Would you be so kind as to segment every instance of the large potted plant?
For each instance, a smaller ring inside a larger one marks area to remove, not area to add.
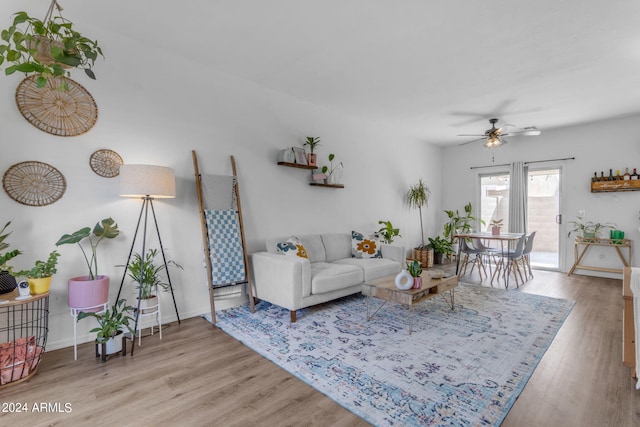
[[[417,184],[410,186],[410,188],[405,196],[405,202],[409,208],[415,208],[419,210],[421,233],[421,244],[414,249],[414,258],[420,261],[423,267],[430,268],[433,263],[433,250],[426,245],[425,246],[423,223],[422,206],[428,206],[429,197],[431,193],[429,187],[420,178]]]
[[[98,55],[103,56],[102,51],[97,42],[84,36],[75,29],[73,23],[60,15],[53,16],[54,7],[61,10],[57,3],[53,0],[45,18],[41,20],[32,17],[23,11],[16,13],[11,26],[0,33],[0,37],[6,44],[0,45],[0,64],[4,63],[8,65],[5,69],[5,74],[10,75],[16,72],[37,75],[36,81],[37,87],[44,87],[48,78],[54,77],[70,76],[69,68],[82,68],[90,78],[95,79],[95,75],[92,68]]]
[[[22,253],[21,251],[16,249],[3,253],[1,252],[10,247],[10,243],[5,241],[12,232],[6,232],[12,221],[8,221],[0,230],[0,294],[11,292],[17,287],[17,284],[14,275],[23,275],[20,273],[14,273],[13,268],[7,264],[9,261]]]
[[[49,291],[52,277],[57,271],[57,260],[60,255],[55,249],[49,255],[46,261],[37,260],[32,268],[26,273],[28,282],[29,283],[30,293],[34,295],[45,293]]]
[[[149,249],[144,257],[138,253],[134,253],[128,267],[127,275],[135,282],[139,300],[138,306],[143,314],[156,311],[158,306],[158,289],[165,291],[169,290],[169,284],[163,281],[162,272],[166,269],[168,265],[172,265],[182,270],[182,266],[173,261],[167,261],[167,264],[155,264],[155,258],[158,253],[158,249]]]
[[[448,239],[452,245],[456,243],[455,235],[459,233],[466,233],[472,230],[472,225],[474,221],[478,221],[484,225],[485,221],[472,215],[472,206],[470,202],[464,206],[464,214],[462,214],[457,210],[444,210],[449,219],[444,225],[443,237]]]
[[[80,309],[88,309],[94,306],[94,311],[98,311],[100,305],[104,304],[108,301],[109,277],[105,275],[98,275],[98,266],[97,249],[99,244],[106,239],[112,239],[118,236],[119,232],[117,224],[112,218],[106,218],[95,224],[93,230],[89,227],[82,228],[71,234],[66,234],[61,237],[55,245],[58,246],[65,244],[77,244],[81,250],[88,268],[88,275],[71,278],[68,282],[69,297],[68,302],[70,307]],[[87,252],[80,242],[87,241],[91,250],[89,258]]]
[[[89,317],[95,318],[98,322],[98,326],[90,330],[90,332],[97,332],[96,343],[98,346],[98,353],[105,355],[113,354],[122,351],[122,343],[121,334],[128,331],[133,336],[135,332],[130,323],[134,320],[130,315],[134,309],[133,307],[126,305],[126,299],[121,299],[109,309],[101,313],[80,311],[77,317],[77,321]],[[104,344],[105,351],[102,350]]]

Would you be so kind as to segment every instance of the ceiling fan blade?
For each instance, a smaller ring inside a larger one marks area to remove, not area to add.
[[[483,134],[459,134],[456,136],[471,137],[484,137],[487,135]]]
[[[485,138],[487,137],[483,135],[482,138],[480,138],[465,142],[461,144],[459,144],[459,146],[463,146],[471,143],[483,140],[487,139]],[[477,136],[475,135],[470,135],[473,136]]]
[[[541,134],[540,130],[534,126],[530,127],[521,128],[521,130],[517,130],[511,131],[507,133],[503,133],[502,136],[510,135],[513,136],[517,135],[530,136],[537,136]]]

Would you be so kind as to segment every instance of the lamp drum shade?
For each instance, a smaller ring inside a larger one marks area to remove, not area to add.
[[[120,166],[119,179],[120,177],[120,195],[124,197],[138,197],[171,198],[175,198],[175,178],[173,169],[168,167],[138,164],[126,164]]]

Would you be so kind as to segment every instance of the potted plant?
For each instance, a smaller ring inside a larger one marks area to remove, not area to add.
[[[434,263],[441,264],[443,260],[443,256],[449,254],[454,254],[452,243],[448,240],[438,236],[434,238],[428,238],[429,246],[433,249],[434,253]]]
[[[386,244],[390,244],[394,242],[394,237],[403,237],[399,233],[399,228],[394,228],[390,221],[379,221],[379,224],[383,224],[383,227],[378,231],[381,236]]]
[[[110,355],[122,351],[122,340],[119,336],[124,332],[128,332],[133,335],[136,333],[129,323],[134,320],[130,315],[134,309],[133,307],[126,305],[126,299],[121,299],[109,309],[101,313],[80,311],[78,314],[77,321],[89,317],[95,318],[98,322],[98,327],[91,329],[90,332],[97,332],[95,343],[99,344],[98,349],[99,354]],[[101,351],[104,343],[104,353]]]
[[[15,278],[16,275],[22,275],[22,272],[14,272],[12,267],[7,264],[8,261],[23,253],[19,250],[16,249],[9,251],[0,254],[0,294],[8,293],[14,290],[17,286]],[[12,232],[6,232],[12,221],[8,221],[0,231],[0,252],[10,247],[10,243],[5,241]]]
[[[405,202],[409,208],[416,208],[419,210],[421,233],[421,244],[414,249],[414,258],[419,260],[423,266],[427,268],[431,267],[433,260],[433,250],[426,245],[425,246],[423,224],[422,207],[428,204],[430,193],[429,187],[420,178],[417,184],[410,186],[410,188],[405,196]]]
[[[156,311],[158,306],[158,297],[157,292],[159,288],[164,291],[169,290],[169,284],[163,281],[161,274],[170,264],[182,270],[182,266],[173,261],[167,261],[167,265],[163,264],[155,265],[155,258],[158,253],[158,249],[149,249],[144,257],[138,253],[134,253],[128,267],[127,275],[137,284],[136,288],[138,291],[138,306],[143,314]]]
[[[66,234],[61,237],[55,245],[58,246],[65,244],[77,244],[81,250],[88,268],[88,275],[72,278],[68,280],[69,300],[69,306],[73,308],[83,309],[87,309],[91,307],[97,307],[108,302],[109,277],[105,275],[98,275],[97,247],[104,239],[112,239],[118,236],[119,232],[117,224],[113,219],[109,217],[96,223],[93,230],[89,227],[82,228],[71,234]],[[90,259],[81,242],[87,240],[92,251]]]
[[[36,295],[45,293],[49,291],[52,277],[57,271],[57,260],[60,255],[55,249],[49,255],[46,261],[37,260],[32,268],[26,274],[31,294]]]
[[[323,166],[321,170],[323,174],[327,174],[326,175],[325,181],[327,185],[330,185],[334,183],[334,179],[333,174],[337,169],[343,167],[342,161],[334,166],[333,163],[335,156],[332,152],[328,157],[329,163],[330,161],[330,166]]]
[[[408,273],[413,277],[413,288],[418,289],[422,288],[422,280],[421,276],[422,272],[422,266],[418,260],[414,260],[406,263]]]
[[[503,219],[491,219],[490,224],[492,235],[498,235],[500,234],[500,230],[502,226]]]
[[[613,229],[617,228],[616,224],[612,223],[595,223],[591,221],[585,221],[584,216],[578,215],[575,220],[569,222],[573,224],[573,228],[568,233],[568,237],[574,233],[578,234],[578,238],[582,238],[585,240],[594,240],[599,238],[599,231],[603,229]]]
[[[40,20],[32,17],[23,11],[15,13],[12,25],[0,33],[1,38],[6,44],[0,46],[0,63],[12,64],[6,67],[5,74],[10,75],[16,72],[20,72],[37,75],[36,82],[37,87],[44,87],[49,77],[70,76],[69,68],[83,68],[88,77],[95,80],[95,75],[92,68],[98,55],[103,56],[102,51],[97,42],[86,37],[74,29],[74,24],[60,15],[61,8],[53,0],[44,19]],[[58,16],[53,16],[54,6],[58,9]],[[62,84],[62,89],[67,85]]]
[[[310,166],[316,166],[317,156],[318,155],[314,153],[315,146],[316,147],[320,145],[320,138],[318,137],[306,137],[306,141],[303,143],[303,147],[308,145],[310,149],[310,153],[307,154],[307,159],[309,167]]]
[[[464,206],[464,214],[460,214],[458,210],[444,210],[450,220],[444,225],[443,237],[448,239],[452,245],[456,243],[455,235],[459,233],[466,233],[472,230],[472,225],[474,221],[479,221],[484,225],[485,221],[472,215],[472,206],[470,202]]]

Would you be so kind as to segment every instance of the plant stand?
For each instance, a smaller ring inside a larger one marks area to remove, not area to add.
[[[96,358],[101,357],[101,362],[104,363],[107,361],[108,357],[120,353],[122,357],[126,355],[126,341],[128,337],[126,333],[122,333],[122,350],[116,353],[110,354],[112,355],[107,355],[106,343],[100,343],[102,344],[95,343],[95,352]],[[100,355],[99,347],[100,346],[101,353]]]
[[[156,300],[157,301],[155,305],[147,306],[140,309],[139,317],[139,321],[137,326],[138,344],[141,347],[141,341],[143,325],[142,324],[145,318],[147,317],[151,318],[151,325],[149,326],[151,331],[151,335],[154,335],[154,326],[157,325],[159,331],[160,339],[162,339],[162,324],[161,315],[160,300],[159,295]]]
[[[74,331],[74,360],[77,360],[77,320],[78,314],[82,311],[94,311],[97,313],[104,313],[107,309],[109,301],[105,302],[105,303],[90,307],[78,308],[71,308],[71,315],[73,319]]]

